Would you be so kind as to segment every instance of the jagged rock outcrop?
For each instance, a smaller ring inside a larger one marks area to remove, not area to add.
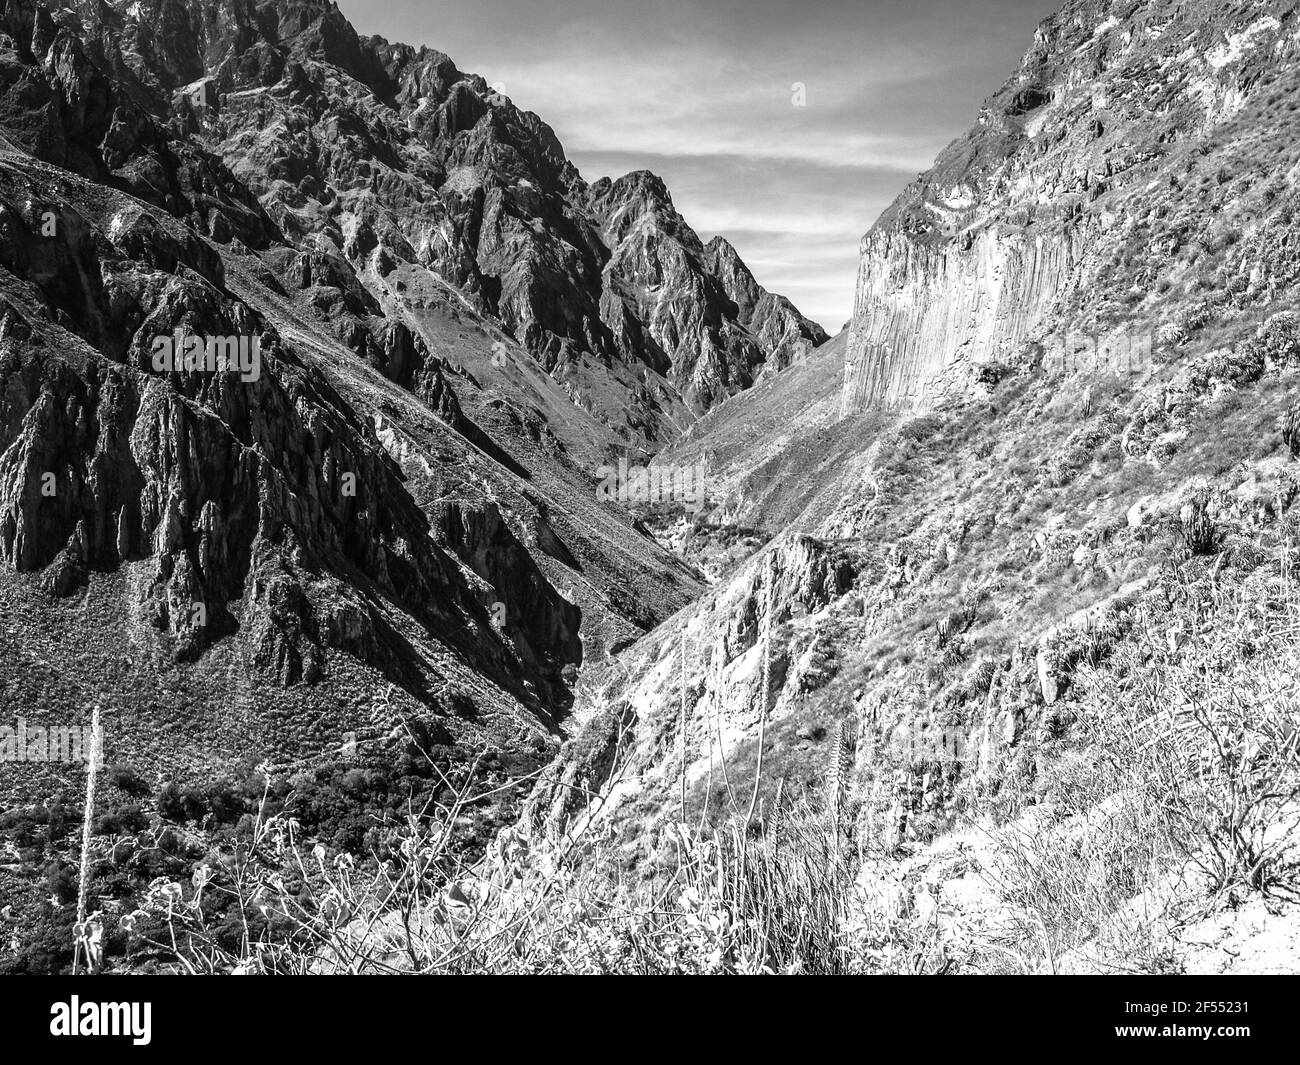
[[[1210,5],[1153,1],[1117,6],[1100,0],[1073,0],[1041,24],[1016,74],[981,109],[976,127],[945,150],[931,169],[915,180],[864,237],[841,401],[844,414],[885,406],[926,407],[946,396],[974,396],[980,367],[1027,363],[1060,357],[1064,345],[1120,333],[1130,347],[1151,348],[1134,331],[1156,332],[1145,323],[1162,317],[1175,333],[1166,310],[1171,293],[1157,294],[1149,287],[1172,255],[1185,248],[1195,201],[1151,212],[1150,189],[1162,186],[1179,198],[1222,197],[1214,188],[1180,191],[1194,168],[1188,154],[1193,144],[1252,109],[1261,127],[1274,121],[1260,75],[1292,66],[1298,54],[1293,11],[1286,3],[1263,3],[1221,13]],[[1266,293],[1295,277],[1294,255],[1265,266],[1272,257],[1249,255],[1240,289]],[[1283,234],[1266,225],[1253,243],[1276,243]]]
[[[603,674],[606,684],[595,694],[599,710],[576,737],[564,745],[533,791],[521,818],[529,830],[552,838],[576,829],[587,815],[593,795],[607,794],[615,780],[623,783],[614,800],[599,804],[600,817],[619,817],[622,797],[675,784],[682,767],[681,743],[685,742],[688,781],[693,793],[717,784],[712,767],[733,759],[753,742],[764,705],[770,707],[772,722],[789,721],[801,699],[825,683],[833,671],[823,672],[816,635],[807,619],[850,597],[867,563],[852,547],[828,544],[810,537],[793,537],[749,561],[726,582],[710,590],[671,626],[660,627],[625,653],[626,670]],[[767,633],[776,633],[766,670],[763,661]],[[688,737],[680,739],[683,699]],[[676,750],[675,760],[663,758],[665,749]]]
[[[0,125],[14,144],[47,161],[127,192],[186,220],[197,233],[223,241],[238,239],[249,247],[265,247],[277,232],[248,189],[234,180],[224,164],[198,142],[177,135],[165,122],[166,109],[139,94],[138,75],[127,66],[114,32],[123,20],[111,5],[86,3],[79,14],[65,8],[56,14],[35,0],[6,0],[0,7],[0,84]],[[161,29],[175,31],[186,23],[183,16],[164,21]],[[144,26],[149,13],[139,10],[131,24]],[[163,3],[162,7],[175,13],[184,11],[179,5]]]
[[[191,658],[234,625],[232,603],[265,596],[275,623],[260,654],[287,683],[302,679],[308,646],[333,631],[303,591],[302,560],[326,567],[341,581],[359,571],[414,614],[443,619],[456,598],[454,569],[429,543],[426,520],[403,489],[397,471],[356,418],[294,355],[273,327],[223,287],[220,261],[172,221],[128,207],[89,217],[82,205],[75,239],[45,240],[20,220],[21,203],[50,193],[13,165],[0,176],[0,212],[9,222],[3,267],[32,281],[29,303],[16,293],[7,301],[0,438],[0,559],[21,572],[42,569],[62,553],[86,568],[105,570],[148,557],[157,566],[146,596],[149,620],[176,640],[177,658]],[[248,337],[261,354],[254,379],[187,368],[158,373],[151,360],[152,342],[179,329],[197,337]],[[294,602],[295,631],[287,631],[279,601]],[[87,278],[110,278],[110,285],[86,287]],[[356,648],[378,648],[352,634]],[[47,320],[52,309],[64,325]]]
[[[192,5],[173,0],[83,4],[57,15],[23,0],[5,0],[3,25],[18,44],[10,60],[15,79],[39,81],[48,101],[41,121],[20,105],[10,107],[22,145],[41,157],[118,186],[190,219],[202,234],[262,248],[280,232],[317,255],[341,257],[374,289],[402,263],[432,271],[462,294],[479,313],[495,317],[555,380],[578,394],[617,387],[627,413],[613,416],[613,426],[631,442],[657,444],[671,434],[683,407],[697,413],[750,384],[763,364],[785,365],[799,341],[818,342],[824,335],[785,301],[771,299],[752,325],[710,270],[698,238],[681,219],[658,178],[638,173],[587,188],[549,127],[437,52],[359,36],[328,0],[208,0]],[[624,363],[634,374],[607,380],[610,361]]]
[[[217,771],[239,759],[316,757],[352,732],[391,746],[416,722],[418,734],[541,750],[566,713],[587,650],[626,640],[682,605],[696,579],[594,495],[588,459],[616,437],[594,414],[646,390],[598,317],[603,249],[580,182],[549,129],[437,53],[358,37],[333,4],[154,0],[50,8],[24,0],[1,0],[0,15],[0,600],[6,654],[60,675],[67,690],[103,689],[106,708],[135,722],[115,732],[150,769]],[[583,374],[610,375],[609,394],[582,407],[582,379],[549,379],[535,360],[560,368],[569,347]],[[661,411],[685,409],[665,377],[662,403],[627,412],[641,440],[655,437]],[[72,714],[64,695],[14,705]],[[156,706],[179,690],[184,710]]]
[[[605,270],[600,314],[623,348],[673,380],[691,407],[702,412],[729,394],[748,388],[763,367],[780,369],[827,338],[819,326],[801,317],[789,302],[760,288],[731,245],[717,237],[706,248],[678,213],[661,178],[642,170],[614,181],[602,178],[589,189],[590,208],[601,223],[601,238],[611,251]]]
[[[763,375],[774,373],[806,358],[811,351],[830,339],[819,325],[803,317],[786,297],[770,293],[757,283],[749,269],[726,238],[720,235],[714,237],[705,248],[705,261],[709,271],[720,280],[727,296],[737,307],[737,319],[758,341],[768,353],[761,371]]]

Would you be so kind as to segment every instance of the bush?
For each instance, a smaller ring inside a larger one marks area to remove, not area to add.
[[[131,766],[118,764],[106,768],[104,778],[107,783],[128,795],[141,798],[149,794],[149,786]]]
[[[1173,647],[1158,664],[1141,665],[1129,647],[1128,677],[1114,677],[1101,688],[1102,701],[1094,727],[1114,769],[1125,772],[1151,809],[1156,810],[1175,850],[1207,876],[1212,891],[1235,885],[1262,891],[1289,881],[1294,873],[1278,863],[1300,819],[1300,699],[1294,691],[1294,677],[1300,666],[1300,649],[1291,620],[1296,603],[1251,596],[1243,602],[1224,598],[1215,609],[1216,618],[1182,643],[1171,639],[1148,617],[1145,623],[1151,646]],[[1140,698],[1129,685],[1134,671],[1141,671]]]
[[[129,804],[103,813],[96,818],[93,825],[94,835],[106,835],[133,834],[147,828],[148,820],[141,808],[135,804]]]

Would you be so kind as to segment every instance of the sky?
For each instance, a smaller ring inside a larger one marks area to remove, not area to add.
[[[569,157],[589,181],[645,168],[661,174],[680,212],[705,241],[719,233],[730,239],[764,288],[789,296],[802,311],[834,334],[851,315],[859,238],[903,188],[976,119],[979,107],[1015,70],[1040,20],[1056,8],[1058,0],[382,0],[338,0],[357,32],[440,49],[464,71],[480,74],[523,109],[534,111],[555,130]]]

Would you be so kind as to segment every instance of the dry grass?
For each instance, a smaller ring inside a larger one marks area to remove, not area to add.
[[[164,918],[169,940],[141,943],[138,947],[171,952],[185,971],[261,973],[839,973],[852,961],[842,948],[853,881],[853,860],[837,844],[821,813],[792,802],[757,830],[745,831],[743,810],[720,829],[705,834],[674,822],[661,831],[658,846],[672,856],[668,872],[647,882],[626,882],[621,868],[604,860],[599,845],[564,841],[559,847],[536,849],[512,831],[503,832],[490,859],[472,868],[460,867],[448,854],[440,816],[413,818],[392,859],[363,868],[347,854],[329,858],[319,845],[310,851],[296,840],[293,822],[277,817],[260,824],[251,845],[234,858],[234,880],[241,913],[267,918],[258,935],[249,920],[241,951],[222,950],[202,914],[203,877],[187,899],[179,885],[157,884],[132,925],[150,915]]]
[[[1280,536],[1271,561],[1231,584],[1212,559],[1187,558],[1161,590],[1172,605],[1158,613],[1139,603],[1112,648],[1076,661],[1070,687],[1076,722],[1068,742],[1045,749],[1042,771],[1017,798],[1002,790],[997,825],[976,800],[969,813],[987,841],[975,874],[996,905],[996,921],[967,925],[947,908],[942,889],[892,874],[890,864],[927,852],[867,840],[877,812],[849,792],[847,736],[837,741],[824,794],[782,795],[753,818],[744,794],[709,828],[670,820],[652,829],[656,861],[638,874],[619,859],[615,826],[599,817],[581,818],[577,835],[543,843],[505,829],[484,860],[467,867],[454,855],[453,827],[473,801],[468,780],[452,802],[419,810],[388,841],[388,859],[361,861],[302,841],[291,818],[259,818],[253,835],[212,860],[221,877],[197,872],[191,885],[156,882],[141,911],[123,919],[127,932],[161,918],[167,936],[133,948],[168,955],[171,967],[189,972],[590,973],[783,973],[1055,971],[1080,964],[1104,971],[1176,971],[1169,932],[1228,892],[1294,897],[1298,871],[1289,852],[1300,815],[1300,707],[1292,683],[1300,668],[1300,594],[1290,577],[1298,552]],[[206,890],[232,894],[244,926],[239,950],[222,949],[203,915]],[[921,913],[918,902],[928,890],[936,905]],[[844,833],[846,809],[858,830]]]
[[[1288,577],[1296,552],[1288,541],[1278,546],[1274,560],[1231,589],[1222,587],[1212,563],[1195,571],[1183,567],[1169,590],[1175,608],[1157,613],[1143,606],[1123,641],[1101,662],[1082,662],[1074,675],[1081,713],[1069,752],[1053,762],[1048,780],[1037,782],[1045,801],[994,834],[997,860],[989,871],[1003,898],[1019,912],[1019,949],[1037,968],[1055,970],[1059,958],[1070,953],[1103,971],[1160,971],[1177,965],[1170,952],[1170,932],[1216,906],[1219,899],[1255,892],[1291,900],[1299,897],[1294,849],[1300,818],[1300,705],[1293,683],[1300,666],[1300,596]]]

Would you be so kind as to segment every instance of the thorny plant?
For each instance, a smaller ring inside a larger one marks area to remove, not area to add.
[[[413,813],[391,839],[388,859],[364,862],[300,840],[297,822],[284,815],[258,819],[251,837],[224,860],[221,879],[206,865],[196,870],[190,886],[157,880],[139,910],[121,919],[122,928],[145,947],[171,955],[185,972],[282,973],[685,972],[689,973],[838,972],[848,967],[846,931],[854,865],[825,826],[825,813],[810,803],[788,802],[759,825],[746,827],[745,811],[737,807],[718,830],[669,823],[659,832],[659,851],[671,855],[670,869],[647,883],[629,883],[586,816],[573,834],[536,845],[515,829],[503,829],[484,858],[472,866],[456,858],[452,827],[475,798],[468,779],[451,802]],[[243,932],[238,950],[222,949],[204,912],[203,895],[212,890],[233,896]],[[167,930],[165,942],[135,934],[151,918]]]
[[[995,832],[997,860],[987,873],[1022,916],[1019,953],[1052,970],[1067,950],[1089,958],[1103,968],[1159,969],[1170,964],[1167,931],[1183,920],[1194,919],[1224,896],[1249,891],[1296,897],[1296,830],[1300,823],[1300,703],[1293,680],[1300,667],[1300,596],[1290,577],[1296,549],[1287,541],[1277,544],[1274,560],[1237,585],[1226,582],[1219,560],[1200,572],[1176,565],[1167,592],[1170,609],[1156,615],[1146,605],[1137,609],[1127,637],[1105,661],[1083,661],[1073,677],[1080,714],[1074,737],[1075,757],[1060,760],[1053,771],[1054,810],[1012,821]]]
[[[360,860],[306,842],[289,816],[259,817],[251,836],[219,859],[222,877],[201,866],[189,886],[155,881],[141,910],[120,919],[120,929],[132,934],[149,917],[167,932],[146,944],[189,972],[646,973],[943,972],[954,964],[1053,970],[1066,952],[1122,957],[1147,970],[1165,966],[1155,912],[1196,875],[1211,889],[1294,894],[1294,857],[1285,851],[1300,818],[1300,708],[1291,683],[1300,666],[1300,599],[1290,577],[1293,549],[1279,544],[1279,563],[1263,567],[1229,591],[1216,568],[1178,571],[1170,592],[1180,609],[1158,616],[1139,606],[1124,638],[1108,655],[1080,660],[1070,683],[1077,719],[1073,754],[1055,767],[1056,810],[1031,803],[995,831],[995,856],[982,871],[1007,910],[1024,916],[1019,932],[990,930],[982,942],[962,942],[938,896],[924,914],[904,895],[882,907],[880,885],[864,874],[886,857],[858,817],[851,847],[843,844],[843,779],[827,798],[784,795],[756,818],[736,794],[710,825],[672,821],[652,830],[659,866],[638,880],[621,860],[611,825],[599,816],[605,792],[581,791],[582,812],[554,838],[529,838],[518,829],[503,829],[481,861],[466,863],[455,847],[454,826],[475,801],[472,771],[450,800],[413,811],[390,834],[387,856]],[[222,947],[204,915],[203,894],[217,890],[232,895],[243,931],[238,948]],[[621,767],[630,723],[616,737],[615,765]]]

